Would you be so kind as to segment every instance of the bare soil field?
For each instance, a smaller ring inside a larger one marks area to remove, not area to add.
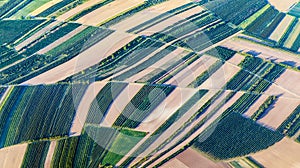
[[[133,165],[139,161],[139,160],[147,155],[151,152],[161,144],[165,142],[173,133],[181,127],[184,123],[188,121],[191,116],[213,96],[216,92],[216,91],[211,90],[213,91],[210,91],[201,99],[197,102],[195,102],[195,105],[191,108],[180,118],[175,122],[173,123],[171,127],[170,127],[159,136],[154,142],[133,161],[132,164]],[[159,150],[157,153],[153,155],[154,157],[161,153],[160,152]],[[188,130],[186,129],[184,132],[185,132]],[[150,167],[152,167],[151,165]]]
[[[0,163],[0,167],[7,168],[20,168],[22,164],[24,155],[25,155],[27,146],[29,144],[24,143],[22,144],[20,144],[8,147],[1,149],[0,150],[0,159],[1,157]]]
[[[50,168],[51,163],[53,156],[56,146],[56,141],[51,141],[48,151],[45,161],[44,166],[46,168]]]
[[[96,82],[91,84],[90,84],[85,93],[77,109],[76,114],[73,121],[70,131],[70,135],[75,136],[80,135],[82,129],[86,119],[90,106],[92,102],[95,98],[100,90],[104,87],[106,83],[102,82]]]
[[[209,159],[204,156],[203,156],[198,152],[195,150],[191,148],[189,148],[183,152],[177,156],[176,155],[176,159],[177,159],[190,168],[230,168],[230,166],[223,162],[215,162]]]
[[[259,152],[251,155],[253,158],[266,167],[275,168],[281,168],[285,167],[292,168],[299,168],[300,166],[300,162],[299,158],[300,154],[300,145],[296,142],[292,140],[287,138],[283,138],[281,141],[270,147],[265,150]]]
[[[195,138],[212,123],[229,107],[238,99],[239,99],[242,94],[242,93],[239,92],[221,108],[208,119],[199,129],[183,142],[179,145],[174,148],[166,154],[149,166],[150,167],[151,167],[157,164],[169,156],[173,153],[179,150],[186,144],[193,140]],[[187,128],[186,128],[184,132],[186,132],[190,130],[199,122],[213,110],[229,93],[230,92],[225,92],[224,94],[213,103],[211,108],[209,108],[207,112],[200,117]],[[165,146],[166,147],[161,150],[162,151],[166,149],[177,142],[179,139],[185,135],[182,132],[181,135],[173,139],[172,142]],[[154,157],[157,156],[155,153]]]
[[[289,16],[291,15],[286,15],[282,21],[281,21],[273,32],[270,36],[269,39],[273,40],[277,42],[279,41],[286,31],[291,24],[294,18],[295,17]]]
[[[105,116],[104,120],[101,124],[102,126],[111,127],[115,121],[119,116],[122,112],[125,107],[130,103],[130,101],[138,92],[143,86],[142,84],[128,84],[124,89],[114,100],[109,109],[106,116]],[[133,104],[132,106],[134,106]]]
[[[230,63],[238,66],[245,58],[246,57],[238,53],[237,52],[234,56],[227,61],[228,62]]]
[[[170,80],[165,83],[169,84],[176,85],[180,87],[185,87],[187,86],[193,81],[202,73],[206,70],[214,63],[218,60],[217,58],[205,55],[193,62],[193,63],[189,65],[184,69],[171,78]]]
[[[299,55],[279,49],[272,48],[267,46],[261,45],[260,44],[236,37],[234,38],[228,39],[226,42],[221,44],[222,46],[227,47],[234,50],[246,52],[253,51],[260,54],[257,56],[267,60],[272,60],[278,63],[284,62],[285,61],[294,62],[295,64],[295,66],[300,66],[300,59]]]
[[[134,0],[126,1],[126,3],[125,4],[123,0],[115,0],[115,1],[97,9],[94,11],[82,17],[76,21],[76,22],[88,25],[91,25],[96,26],[109,19],[112,18],[117,15],[134,7],[145,2],[142,0]]]
[[[158,61],[151,66],[134,75],[125,81],[132,82],[136,81],[145,77],[152,72],[156,70],[166,70],[169,65],[170,62],[176,61],[182,59],[182,58],[186,53],[187,52],[182,49],[183,48],[179,48],[177,49],[171,53],[167,55],[163,58]]]
[[[297,95],[298,96],[300,96],[300,86],[299,84],[300,80],[300,76],[299,72],[298,72],[291,70],[288,69],[274,82],[278,85],[284,88]]]
[[[296,2],[297,4],[298,0],[287,0],[283,2],[284,1],[278,0],[268,0],[270,4],[280,11],[285,12],[287,12],[291,6],[292,7]]]
[[[21,84],[45,84],[54,83],[64,79],[89,67],[95,65],[103,59],[110,55],[129,42],[137,36],[125,33],[119,32],[115,32],[109,36],[91,47],[84,51],[74,58],[60,65],[56,66],[56,67],[29,80]]]
[[[255,102],[251,105],[251,107],[243,114],[250,118],[259,108],[265,101],[270,96],[266,95],[261,95],[261,97]]]
[[[167,1],[149,8],[137,13],[131,17],[128,18],[121,22],[116,24],[109,28],[122,31],[128,30],[143,23],[144,22],[149,20],[157,16],[170,10],[178,7],[190,2],[189,0],[170,0],[168,1]]]
[[[189,167],[182,162],[175,158],[172,159],[160,167],[163,168],[191,168]]]
[[[104,0],[90,0],[74,8],[69,11],[58,17],[57,16],[57,20],[61,21],[65,21],[76,14],[79,13],[84,10]]]
[[[158,107],[154,109],[151,113],[136,129],[136,130],[153,133],[156,129],[158,129],[161,124],[162,124],[184,104],[188,99],[194,95],[197,91],[196,89],[182,88],[176,88]]]
[[[210,75],[209,79],[206,80],[203,84],[198,87],[200,88],[205,88],[216,89],[220,89],[224,86],[225,86],[228,81],[240,70],[240,67],[234,65],[227,62],[225,62],[225,64],[220,67],[215,73],[211,74]]]
[[[258,122],[262,123],[267,126],[272,128],[275,129],[280,126],[280,125],[296,108],[300,103],[300,99],[295,99],[279,98],[277,102],[274,104],[274,108],[270,109],[270,110],[267,115],[262,118]]]

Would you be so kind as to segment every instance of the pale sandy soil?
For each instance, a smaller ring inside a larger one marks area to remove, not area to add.
[[[140,157],[143,157],[151,152],[157,147],[169,139],[169,137],[175,133],[181,126],[189,120],[191,116],[200,109],[200,107],[204,105],[205,101],[209,100],[216,92],[216,90],[211,90],[199,101],[184,115],[174,123],[158,138],[157,138],[155,142],[150,145],[148,149],[141,154]],[[229,92],[227,92],[213,103],[211,107],[195,121],[185,128],[183,132],[181,132],[178,136],[174,137],[173,138],[166,146],[154,154],[152,157],[153,158],[160,154],[162,152],[167,149],[173,145],[179,140],[200,121],[211,112],[211,110],[215,108],[220,102]],[[137,158],[135,161],[138,162]],[[151,167],[154,165],[150,166]]]
[[[253,158],[263,165],[268,168],[285,168],[283,167],[290,168],[299,168],[300,166],[300,162],[299,158],[300,154],[300,147],[299,143],[287,138],[283,138],[281,141],[270,147],[265,150],[259,152],[252,155]]]
[[[287,12],[290,8],[291,7],[296,3],[300,1],[298,0],[284,0],[286,1],[278,0],[268,0],[270,4],[280,11],[285,12]]]
[[[182,162],[175,158],[174,158],[170,160],[166,163],[161,166],[161,168],[191,168],[189,167]]]
[[[121,22],[116,24],[111,27],[112,29],[119,30],[123,31],[128,30],[143,23],[144,22],[149,20],[157,16],[170,10],[178,7],[190,2],[189,0],[170,0],[165,2],[154,6],[137,13],[131,17],[128,18]]]
[[[193,62],[193,63],[189,65],[184,69],[175,75],[169,80],[166,82],[164,83],[169,84],[176,85],[180,87],[185,87],[189,85],[192,82],[201,74],[206,70],[219,59],[216,58],[211,56],[205,55]]]
[[[0,167],[5,168],[20,168],[22,164],[24,156],[26,152],[26,149],[28,144],[24,143],[25,144],[20,144],[4,148],[0,149]]]
[[[300,33],[300,25],[299,18],[297,23],[288,37],[284,44],[285,47],[290,48],[292,47],[297,38]]]
[[[56,47],[68,40],[77,34],[84,30],[87,26],[81,25],[83,26],[80,26],[74,30],[62,37],[55,41],[49,45],[38,51],[37,50],[37,54],[44,54]]]
[[[23,41],[23,42],[19,44],[15,47],[17,51],[18,50],[19,50],[35,40],[42,35],[49,31],[60,22],[57,21],[55,21],[53,22],[40,30],[31,36],[27,39]]]
[[[53,6],[58,3],[62,1],[63,0],[53,0],[43,5],[29,14],[29,15],[34,16],[35,16],[41,13],[52,6]]]
[[[245,58],[246,57],[238,53],[237,52],[234,56],[227,61],[228,62],[235,65],[239,65]]]
[[[178,129],[186,122],[187,122],[192,115],[202,106],[218,91],[211,90],[201,99],[199,101],[195,102],[195,105],[191,108],[181,117],[175,122],[165,131],[144,151],[132,162],[132,166],[133,165],[139,161],[142,158],[146,156],[151,152],[157,147],[164,142]],[[156,153],[159,154],[160,152]]]
[[[64,21],[68,19],[78,13],[79,13],[84,10],[104,0],[90,0],[78,6],[63,14],[58,17],[57,16],[57,20],[62,21]]]
[[[198,91],[196,89],[180,88],[176,88],[169,96],[165,98],[165,99],[158,107],[154,109],[151,113],[136,129],[136,130],[153,133],[151,132],[153,132],[171,116],[190,98]]]
[[[112,18],[117,15],[134,7],[145,2],[142,0],[131,0],[129,1],[117,0],[115,1],[110,3],[82,17],[76,21],[76,22],[84,24],[96,26],[109,19]]]
[[[292,70],[286,70],[275,82],[275,83],[283,88],[287,89],[288,90],[293,93],[299,97],[300,95],[300,84],[299,86],[300,80],[300,73]]]
[[[260,54],[257,56],[267,60],[274,60],[274,61],[279,63],[285,61],[292,61],[296,63],[296,66],[300,66],[300,59],[299,54],[295,54],[279,49],[277,49],[269,47],[252,42],[251,41],[239,38],[232,38],[221,44],[222,46],[227,47],[234,50],[239,51],[247,52],[250,51],[254,51],[262,54]]]
[[[288,28],[291,24],[294,18],[295,17],[289,16],[291,15],[286,15],[282,21],[281,21],[273,32],[270,36],[269,39],[273,40],[277,42],[279,41],[287,30]]]
[[[274,129],[277,129],[281,124],[296,108],[300,103],[300,99],[293,99],[279,98],[277,102],[274,104],[274,108],[269,111],[268,114],[258,121],[258,122],[263,124]]]
[[[166,70],[169,65],[168,64],[167,66],[168,62],[182,59],[182,58],[186,53],[183,49],[179,48],[177,49],[171,53],[167,55],[163,58],[155,63],[151,66],[136,74],[126,80],[126,81],[133,82],[138,80],[144,77],[152,72],[156,70]]]
[[[199,129],[183,142],[179,145],[174,148],[166,154],[149,166],[150,167],[151,167],[157,164],[172,154],[179,150],[184,146],[195,138],[211,124],[229,107],[238,99],[239,99],[242,94],[243,93],[238,93],[222,107],[207,120]],[[213,103],[211,108],[209,108],[207,112],[185,129],[185,133],[192,129],[192,128],[206,116],[223,100],[229,92],[225,92],[224,95],[223,95]],[[184,133],[181,133],[180,135],[175,138],[160,151],[162,151],[167,149],[177,142],[178,141],[184,136]],[[159,154],[159,151],[156,155],[155,153],[153,158]]]
[[[211,74],[210,73],[210,78],[206,80],[203,84],[198,87],[200,88],[206,88],[217,89],[221,89],[235,74],[239,72],[240,68],[240,67],[233,65],[229,63],[225,62],[225,64],[220,67],[215,73]]]
[[[283,89],[277,85],[276,84],[272,84],[264,93],[266,95],[281,95],[281,97],[288,98],[299,98],[299,96],[295,95],[290,93],[290,91],[288,91],[284,89]]]
[[[183,20],[188,17],[196,13],[198,13],[204,10],[202,7],[198,6],[199,7],[196,7],[181,13],[168,19],[161,22],[139,33],[140,34],[152,35],[153,33],[158,32],[166,28],[167,27],[172,25],[181,20]]]
[[[85,122],[86,118],[88,114],[89,109],[92,102],[95,98],[99,92],[105,85],[107,83],[101,82],[97,82],[90,84],[90,85],[87,89],[79,105],[70,130],[70,134],[73,136],[81,135],[80,134],[82,129]]]
[[[269,96],[267,95],[261,95],[261,96],[256,102],[251,105],[251,107],[243,114],[246,115],[247,117],[251,117],[259,108],[265,101]]]
[[[125,33],[119,32],[115,32],[106,38],[84,51],[74,58],[50,70],[24,82],[23,84],[40,84],[44,83],[48,84],[57,82],[66,78],[87,68],[96,64],[119,49],[121,45],[122,46],[133,40],[136,36]]]
[[[56,141],[51,141],[48,151],[45,161],[44,166],[46,168],[50,168],[51,163],[55,149],[56,145]]]
[[[128,84],[123,90],[115,99],[111,105],[111,106],[106,115],[103,122],[101,124],[102,126],[111,127],[115,121],[119,116],[130,101],[139,91],[143,86],[142,84]],[[133,104],[130,105],[134,106]]]
[[[203,156],[195,150],[191,148],[189,148],[174,158],[175,159],[177,159],[190,168],[226,168],[224,167],[229,168],[230,166],[223,162],[215,162],[209,159],[204,156]]]

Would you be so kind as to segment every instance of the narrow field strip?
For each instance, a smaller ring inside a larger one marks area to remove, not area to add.
[[[82,100],[78,106],[70,131],[70,134],[73,136],[77,136],[81,134],[84,124],[86,119],[92,102],[95,98],[100,90],[105,86],[105,83],[100,82],[97,82],[90,84],[82,98]]]
[[[53,0],[43,5],[29,14],[29,15],[34,16],[35,16],[41,13],[51,7],[64,0]]]
[[[58,39],[49,45],[48,45],[42,49],[36,52],[38,54],[44,54],[56,47],[60,45],[74,36],[82,31],[86,28],[88,27],[86,26],[82,25],[80,26],[67,34],[64,36]]]
[[[118,14],[140,4],[144,1],[140,0],[133,0],[126,2],[128,3],[123,3],[123,0],[115,0],[115,1],[96,10],[82,17],[76,21],[76,22],[88,25],[91,25],[96,26],[101,23],[108,19],[113,17],[113,16]]]
[[[273,40],[277,42],[282,38],[286,31],[293,21],[294,17],[290,16],[291,15],[286,15],[284,18],[279,24],[274,31],[270,36],[269,39]]]
[[[144,85],[138,84],[130,84],[125,87],[125,88],[113,101],[103,121],[100,125],[108,127],[111,127],[122,112],[128,103],[130,103],[131,99],[138,93],[143,86]]]

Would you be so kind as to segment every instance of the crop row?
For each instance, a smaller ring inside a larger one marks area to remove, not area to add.
[[[298,51],[300,47],[300,35],[298,35],[298,36],[295,42],[294,42],[292,47],[291,50],[295,52],[299,52]]]
[[[64,26],[63,26],[57,30],[52,33],[48,35],[44,38],[39,40],[37,43],[32,46],[31,46],[28,48],[26,48],[26,51],[21,54],[23,54],[29,56],[35,53],[41,49],[54,42],[60,38],[64,36],[74,30],[80,26],[80,24],[74,23],[70,23]]]
[[[177,59],[172,60],[169,62],[167,62],[161,66],[161,68],[156,69],[150,73],[146,75],[140,79],[135,82],[148,83],[155,83],[172,72],[174,70],[179,67],[184,63],[188,61],[189,59],[193,58],[198,55],[196,54],[192,52],[191,52],[187,54],[180,59],[176,60]]]
[[[286,15],[287,14],[280,12],[282,13],[279,13],[271,23],[272,24],[270,24],[264,29],[260,35],[261,37],[266,39],[267,38],[269,37],[278,25]]]
[[[188,85],[190,87],[196,88],[202,84],[214,73],[225,63],[222,61],[218,61],[216,62],[212,65],[205,71],[196,78],[193,82]]]
[[[271,6],[262,14],[247,27],[246,30],[250,32],[255,34],[260,35],[264,29],[268,26],[268,24],[272,22],[279,13],[279,11],[275,9],[275,8]]]
[[[240,114],[236,113],[232,113],[224,118],[220,121],[215,123],[215,127],[211,127],[199,135],[198,140],[194,141],[193,147],[217,159],[227,159],[246,155],[250,153],[253,153],[266,148],[272,145],[282,139],[283,137],[279,132],[273,131],[256,124],[251,119],[243,118]]]
[[[107,83],[100,91],[97,95],[96,97],[91,104],[86,121],[84,122],[89,123],[96,124],[100,124],[107,113],[109,108],[113,102],[115,98],[119,95],[126,86],[128,84],[124,83],[117,83],[109,82],[111,83]]]
[[[11,83],[21,83],[46,71],[67,61],[74,57],[84,50],[90,47],[99,41],[106,37],[112,33],[110,30],[106,31],[102,29],[92,28],[88,28],[83,31],[79,33],[59,46],[51,50],[44,55],[39,55],[35,54],[12,66],[6,69],[2,70],[0,76],[2,76],[0,83],[4,84]],[[22,54],[17,56],[17,58],[21,57],[22,58],[26,56]],[[39,46],[39,43],[35,44]]]
[[[0,21],[0,41],[0,45],[2,45],[6,43],[8,44],[13,42],[24,35],[25,34],[32,29],[40,24],[46,20],[43,19],[41,20],[4,20]],[[17,32],[19,33],[16,33]]]
[[[251,117],[254,121],[258,120],[264,117],[268,111],[270,107],[271,106],[276,102],[277,98],[277,96],[269,96],[267,99],[259,108]]]
[[[300,104],[285,121],[277,128],[277,130],[286,135],[291,136],[295,135],[300,128]]]
[[[150,37],[160,40],[161,40],[165,42],[170,42],[196,30],[214,22],[218,20],[218,18],[206,11],[201,11],[201,12],[194,15],[193,14],[194,18],[188,18],[181,20],[178,22],[166,28],[160,32],[156,33]],[[182,22],[184,23],[179,23]]]
[[[134,40],[122,48],[117,51],[113,54],[104,59],[99,63],[98,64],[83,71],[83,74],[77,74],[71,79],[76,80],[81,80],[83,79],[88,81],[92,79],[98,81],[105,79],[118,72],[124,69],[133,65],[137,62],[143,59],[145,56],[150,54],[156,50],[163,46],[163,43],[156,41],[150,40],[152,39],[140,38],[139,37]],[[140,41],[140,44],[135,42]],[[131,43],[135,44],[136,45],[131,45]]]
[[[5,15],[11,10],[17,6],[18,4],[22,3],[23,0],[10,0],[4,4],[0,7],[0,18],[1,18]]]
[[[145,85],[131,100],[129,103],[124,109],[120,115],[116,120],[114,124],[114,126],[119,126],[131,128],[136,128],[158,105],[176,88],[172,86],[147,85]]]
[[[252,15],[264,6],[267,5],[267,1],[254,0],[250,1],[244,0],[237,0],[233,1],[229,0],[226,0],[222,1],[208,1],[208,3],[204,4],[205,7],[219,16],[224,20],[232,22],[232,23],[237,25]]]
[[[188,100],[171,116],[156,130],[152,133],[150,137],[142,144],[139,147],[139,148],[134,151],[133,156],[128,158],[127,160],[122,163],[123,166],[127,166],[138,156],[144,151],[156,140],[168,129],[171,127],[172,127],[173,123],[177,121],[180,118],[193,107],[195,102],[202,98],[208,91],[209,90],[200,90],[196,93]]]
[[[205,29],[205,30],[198,32],[197,32],[186,37],[173,43],[175,45],[179,45],[177,46],[188,48],[195,51],[200,51],[214,44],[223,40],[231,35],[232,35],[238,31],[238,29],[234,29],[227,25],[226,23],[222,22],[218,24],[217,24]]]
[[[129,70],[114,78],[113,79],[113,80],[117,80],[122,81],[136,74],[149,67],[163,58],[167,55],[176,50],[176,47],[170,46],[168,46],[148,59],[144,62],[140,64],[132,69]]]
[[[3,103],[0,110],[1,116],[1,131],[0,146],[8,146],[25,141],[52,137],[69,135],[69,131],[79,103],[87,87],[86,85],[54,85],[44,86],[42,85],[29,87],[23,86],[15,86],[7,98]]]
[[[93,11],[112,2],[115,0],[103,0],[105,1],[101,1],[101,2],[90,7],[71,17],[69,20],[74,21],[75,21],[82,17],[83,16],[84,16]]]
[[[299,20],[297,18],[293,18],[293,20],[289,26],[280,39],[278,43],[278,45],[283,46],[284,42],[288,39],[291,33],[294,29],[294,28],[299,22]]]
[[[44,167],[44,165],[49,148],[50,144],[50,141],[38,141],[36,142],[35,142],[28,144],[25,155],[24,156],[21,168],[36,167]]]
[[[130,149],[134,147],[147,133],[135,131],[122,128],[120,129],[101,127],[96,126],[92,125],[85,125],[83,132],[79,137],[72,137],[64,139],[58,141],[56,147],[51,164],[52,167],[97,167],[100,165],[104,166],[115,165],[122,157],[128,153]]]
[[[156,24],[181,13],[193,8],[197,6],[193,3],[191,2],[186,4],[168,11],[157,16],[147,21],[143,22],[143,23],[128,30],[128,32],[133,33],[131,32],[138,33],[146,29],[155,25]]]

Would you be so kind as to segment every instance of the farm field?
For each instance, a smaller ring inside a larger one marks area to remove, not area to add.
[[[278,168],[287,167],[299,167],[300,119],[300,41],[299,3],[294,0],[283,2],[276,0],[196,0],[40,0],[5,0],[0,2],[0,167],[86,167],[90,168],[135,167],[195,168],[204,167],[229,168],[266,167]]]

